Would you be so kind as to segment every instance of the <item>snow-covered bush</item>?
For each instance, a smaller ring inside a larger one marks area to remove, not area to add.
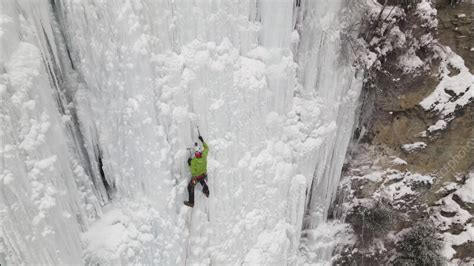
[[[437,26],[436,11],[430,3],[413,0],[394,0],[392,1],[381,1],[380,5],[369,5],[363,18],[360,35],[360,39],[352,44],[358,54],[358,58],[355,64],[360,68],[366,70],[367,77],[369,82],[373,79],[376,73],[382,73],[390,76],[393,70],[388,67],[393,61],[397,67],[405,73],[416,73],[424,69],[430,61],[428,58],[434,44],[433,39]],[[414,25],[421,25],[421,27],[414,27]]]
[[[373,205],[369,207],[360,207],[356,216],[357,218],[357,226],[356,231],[359,231],[360,236],[361,240],[365,243],[370,243],[374,238],[384,236],[391,230],[392,226],[397,219],[396,213],[392,207],[386,203],[379,201]]]
[[[442,247],[442,241],[436,237],[436,227],[430,221],[420,221],[411,228],[408,232],[404,234],[401,240],[397,243],[399,254],[399,256],[396,260],[396,265],[441,265],[443,261],[443,257],[439,254]]]

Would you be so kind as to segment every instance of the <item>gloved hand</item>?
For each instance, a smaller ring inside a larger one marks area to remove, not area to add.
[[[190,158],[188,158],[188,162],[187,160],[189,167],[191,164],[192,159]]]
[[[200,136],[197,138],[202,142],[204,142],[203,138],[204,137]]]

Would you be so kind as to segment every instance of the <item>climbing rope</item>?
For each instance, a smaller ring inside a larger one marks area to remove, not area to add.
[[[192,228],[192,224],[193,212],[194,208],[191,208],[191,213],[189,221],[189,234],[186,248],[185,265],[185,266],[187,265],[187,261],[189,254],[189,246],[191,238],[192,232],[191,233]]]

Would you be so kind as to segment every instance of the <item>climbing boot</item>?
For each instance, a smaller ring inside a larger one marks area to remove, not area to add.
[[[192,209],[194,205],[195,204],[188,201],[184,201],[184,203],[185,205],[191,207]]]

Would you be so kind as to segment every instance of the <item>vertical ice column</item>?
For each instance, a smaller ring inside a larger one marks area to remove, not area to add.
[[[294,72],[293,55],[290,49],[291,38],[290,38],[293,27],[293,15],[294,1],[290,0],[284,1],[279,1],[263,0],[258,2],[262,27],[259,38],[259,44],[268,50],[269,56],[265,57],[264,61],[267,65],[267,69],[266,73],[268,85],[271,92],[269,96],[270,112],[273,111],[282,114],[286,114],[291,109],[293,93],[296,85],[296,81]]]
[[[332,133],[327,134],[322,145],[317,149],[315,158],[316,164],[313,178],[310,182],[310,194],[307,200],[307,206],[304,229],[312,229],[325,222],[330,204],[336,190],[349,141],[352,133],[355,111],[361,87],[361,79],[356,76],[352,66],[352,58],[350,53],[346,53],[348,44],[342,39],[345,27],[350,23],[357,19],[357,16],[342,16],[344,12],[352,6],[345,6],[346,2],[341,0],[333,1],[316,0],[303,2],[304,10],[302,20],[301,38],[298,55],[299,69],[298,77],[303,87],[303,92],[315,92],[321,100],[323,112],[320,119]]]
[[[294,93],[297,86],[295,57],[292,50],[295,41],[293,37],[294,25],[295,18],[296,2],[291,0],[281,1],[262,0],[258,2],[258,7],[261,23],[261,29],[259,37],[259,44],[264,48],[260,50],[262,60],[266,66],[265,74],[268,85],[268,92],[266,96],[268,103],[266,112],[264,113],[267,117],[285,120],[293,110],[294,106]],[[289,240],[289,244],[285,256],[287,263],[291,264],[296,262],[297,253],[301,232],[301,226],[303,218],[306,184],[305,176],[300,174],[300,170],[295,162],[296,152],[292,151],[292,159],[285,162],[291,163],[293,171],[280,180],[288,190],[281,189],[281,193],[287,193],[285,198],[286,206],[285,220],[287,227],[287,236]],[[285,132],[285,128],[274,127],[276,128],[268,128],[267,134],[273,139],[278,139],[279,131]],[[282,168],[277,169],[277,177],[281,174]]]
[[[293,14],[294,1],[290,0],[278,1],[266,0],[262,0],[258,2],[259,4],[260,14],[262,26],[262,30],[260,36],[259,41],[262,46],[270,48],[290,49],[290,38],[292,30]]]

